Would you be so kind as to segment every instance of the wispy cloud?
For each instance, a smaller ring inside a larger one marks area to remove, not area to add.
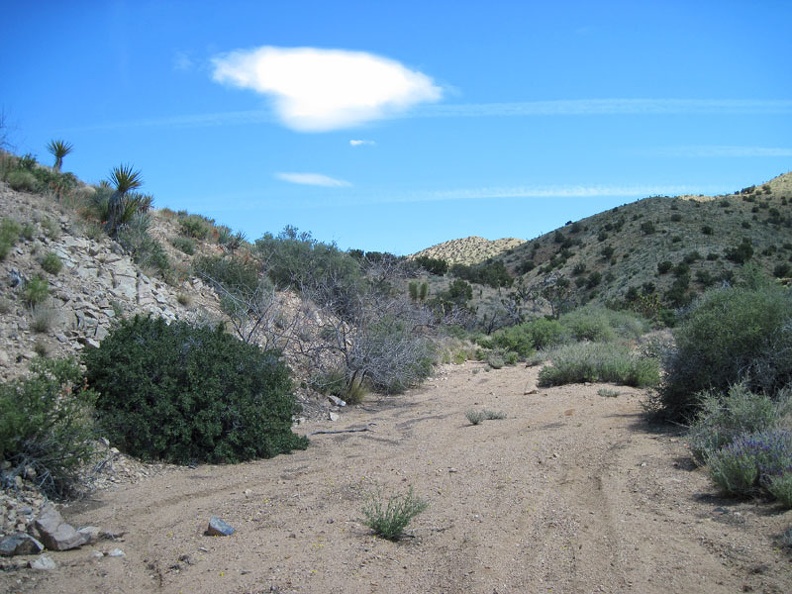
[[[676,157],[709,158],[727,158],[731,157],[740,158],[787,157],[792,157],[792,148],[773,147],[740,146],[718,145],[703,145],[699,146],[689,146],[658,148],[646,152],[654,155]]]
[[[729,100],[707,99],[697,100],[675,99],[617,99],[593,99],[474,104],[457,104],[422,106],[397,114],[387,106],[372,107],[370,113],[376,112],[378,117],[418,117],[422,118],[475,117],[521,117],[647,115],[792,115],[792,100]],[[110,122],[59,130],[64,133],[79,130],[109,130],[136,127],[204,127],[222,125],[268,124],[277,121],[283,122],[283,113],[273,114],[266,109],[181,115],[116,122]],[[309,115],[300,122],[307,127],[312,123],[321,124],[321,117],[327,116],[326,125],[341,125],[340,121],[330,120],[331,116],[347,113],[342,110],[332,113],[329,106],[327,112],[317,111],[316,117]],[[353,115],[354,110],[350,108],[349,113]]]
[[[425,117],[502,117],[600,115],[673,115],[696,114],[725,115],[750,114],[792,114],[792,100],[737,100],[715,99],[633,99],[611,98],[609,99],[591,99],[469,104],[426,106],[410,115]]]
[[[323,174],[313,173],[282,172],[275,174],[275,177],[283,181],[296,184],[305,185],[329,187],[350,187],[352,184],[344,180],[337,179]]]
[[[186,71],[190,70],[195,66],[194,62],[188,53],[183,51],[179,51],[174,54],[172,62],[173,64],[173,68],[178,71]]]
[[[354,147],[367,146],[376,146],[376,142],[372,140],[356,139],[351,139],[349,142],[350,146]]]
[[[316,132],[347,128],[394,115],[421,103],[438,101],[442,96],[442,90],[425,74],[409,69],[396,61],[369,53],[311,48],[282,48],[266,46],[249,50],[239,50],[215,57],[212,61],[214,67],[213,78],[216,82],[254,91],[272,99],[275,111],[281,123],[294,130]]]
[[[414,202],[430,202],[460,200],[519,199],[535,199],[552,200],[598,198],[610,197],[614,198],[637,199],[653,196],[669,196],[693,194],[708,194],[713,195],[724,192],[722,188],[681,185],[570,185],[568,186],[492,186],[429,191],[420,191],[398,195],[384,194],[374,197],[379,202],[387,203]]]

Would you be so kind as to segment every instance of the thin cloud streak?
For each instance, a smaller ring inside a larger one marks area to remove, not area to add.
[[[276,178],[287,182],[302,185],[306,185],[328,187],[349,187],[353,184],[344,180],[337,179],[323,174],[313,173],[282,172],[274,174]]]
[[[669,99],[583,99],[547,101],[423,106],[401,114],[391,113],[381,117],[406,119],[413,118],[533,117],[548,116],[669,115],[765,115],[792,114],[792,100],[723,100],[715,99],[701,100]],[[109,123],[63,129],[61,132],[100,130],[110,130],[135,127],[203,127],[227,125],[271,124],[279,120],[270,110],[252,110],[184,115]]]
[[[591,99],[469,104],[425,106],[408,115],[408,117],[514,117],[541,116],[648,115],[685,115],[689,114],[730,115],[769,114],[792,114],[792,100],[665,99],[633,99],[611,98],[609,99]]]
[[[663,148],[647,151],[647,154],[672,157],[713,158],[763,158],[792,157],[792,148],[777,147],[725,146],[716,145],[710,146],[704,145],[700,146],[688,146]]]
[[[399,195],[370,193],[376,203],[414,203],[465,200],[522,199],[548,199],[613,198],[638,199],[655,196],[696,195],[700,194],[715,195],[723,192],[722,188],[680,185],[637,185],[633,186],[611,185],[577,185],[571,186],[534,187],[527,186],[463,188],[434,191],[420,191]]]

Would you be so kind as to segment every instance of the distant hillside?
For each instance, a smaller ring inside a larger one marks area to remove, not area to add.
[[[643,199],[581,220],[522,244],[509,253],[497,256],[528,290],[540,291],[560,284],[568,299],[575,304],[589,302],[621,302],[639,299],[659,302],[668,307],[677,307],[685,304],[706,288],[733,281],[749,265],[773,277],[787,279],[792,276],[792,173],[787,173],[759,186],[745,188],[730,195],[716,196],[655,197]]]
[[[477,264],[498,256],[523,244],[525,240],[513,238],[506,238],[495,240],[489,240],[476,236],[447,241],[430,247],[410,256],[410,258],[427,257],[446,260],[450,265],[457,264],[463,264],[468,265]]]

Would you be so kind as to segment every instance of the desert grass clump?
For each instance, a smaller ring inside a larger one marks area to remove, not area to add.
[[[466,411],[465,415],[468,421],[473,425],[478,425],[482,423],[486,418],[484,412],[480,410],[475,410],[471,409]]]
[[[25,283],[22,293],[23,302],[28,306],[32,308],[42,304],[49,298],[49,284],[46,279],[40,277],[36,277]]]
[[[487,409],[479,410],[471,409],[465,412],[467,420],[473,425],[477,425],[482,423],[486,420],[502,420],[507,418],[507,416],[504,412]]]
[[[544,387],[587,382],[606,382],[637,387],[649,387],[657,385],[660,380],[659,361],[632,353],[627,347],[614,343],[589,343],[575,343],[561,347],[553,352],[550,357],[552,364],[543,368],[539,374],[539,385]]]
[[[40,334],[48,333],[52,328],[55,318],[55,311],[49,307],[41,306],[37,306],[32,308],[31,307],[32,318],[30,323],[30,327],[33,332]]]
[[[61,258],[54,252],[50,251],[45,254],[41,259],[40,264],[44,271],[54,276],[61,272],[63,265]]]
[[[406,494],[392,496],[385,502],[380,491],[370,494],[363,508],[364,520],[365,525],[373,530],[376,535],[391,541],[396,541],[402,538],[405,529],[411,520],[427,509],[428,502],[416,496],[411,486]]]
[[[9,218],[3,218],[0,222],[0,261],[3,261],[8,255],[18,240],[19,240],[22,228],[17,222]]]
[[[196,244],[194,240],[189,237],[178,236],[171,239],[170,240],[171,245],[185,254],[189,255],[193,255],[195,252]]]

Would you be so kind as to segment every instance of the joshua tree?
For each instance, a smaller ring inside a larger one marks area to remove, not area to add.
[[[51,154],[55,157],[55,162],[53,167],[56,172],[60,172],[63,162],[65,156],[72,152],[73,148],[72,144],[62,140],[52,140],[47,146],[47,148]]]
[[[109,235],[116,236],[118,229],[125,221],[125,215],[127,198],[127,194],[133,190],[140,188],[143,182],[140,171],[134,171],[131,165],[125,165],[123,164],[112,169],[109,179],[110,184],[114,186],[115,190],[109,201],[108,210],[108,219],[106,223],[106,229]]]

